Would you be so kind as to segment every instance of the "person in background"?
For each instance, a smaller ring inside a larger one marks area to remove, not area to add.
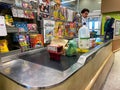
[[[116,19],[109,17],[111,16],[106,16],[106,21],[104,25],[104,33],[105,31],[104,41],[106,41],[112,39],[113,39],[114,27],[113,28],[114,20]]]
[[[85,8],[83,10],[82,8],[81,15],[81,20],[82,26],[85,22],[87,25],[86,21],[87,23],[87,18],[90,11],[88,10],[90,9]]]
[[[105,20],[106,19],[104,26],[104,33],[105,37],[104,35],[104,41],[108,40],[107,39],[108,33],[109,35],[108,31],[109,27],[108,29],[108,25],[110,21],[111,17],[110,16],[106,16]]]
[[[83,10],[82,8],[81,14],[77,13],[75,13],[75,18],[74,16],[73,22],[76,23],[77,27],[77,33],[78,31],[78,30],[82,27],[84,23],[86,24],[88,23],[86,23],[89,12],[90,12],[89,9],[85,8]]]

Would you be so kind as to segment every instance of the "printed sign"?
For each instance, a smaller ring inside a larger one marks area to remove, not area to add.
[[[7,34],[6,25],[5,24],[5,20],[4,16],[0,16],[0,36],[6,36]]]

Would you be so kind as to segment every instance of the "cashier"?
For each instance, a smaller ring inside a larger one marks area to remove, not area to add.
[[[82,26],[85,22],[87,25],[86,21],[87,23],[87,18],[89,13],[89,9],[85,8],[83,10],[82,8],[80,19],[81,17],[81,20]]]

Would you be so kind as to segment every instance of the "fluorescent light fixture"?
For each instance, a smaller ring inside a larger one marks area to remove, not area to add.
[[[60,3],[62,4],[69,3],[77,0],[68,0],[70,1],[64,1]]]
[[[101,0],[100,2],[97,3],[101,4]]]

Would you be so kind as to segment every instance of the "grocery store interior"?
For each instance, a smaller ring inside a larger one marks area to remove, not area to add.
[[[120,9],[119,0],[58,0],[0,0],[0,90],[120,90],[120,54]]]

